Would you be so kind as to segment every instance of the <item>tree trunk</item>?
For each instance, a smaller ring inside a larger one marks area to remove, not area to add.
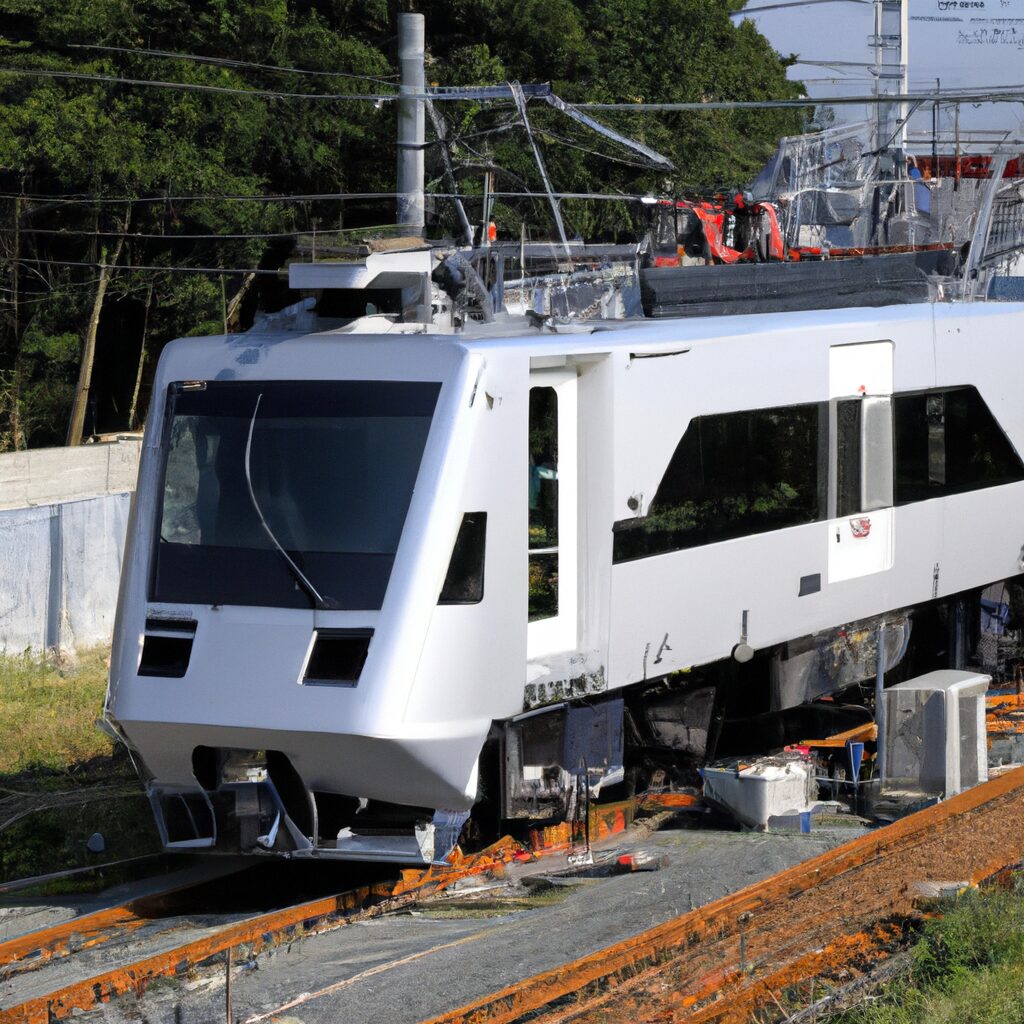
[[[85,419],[90,393],[98,327],[104,299],[114,267],[117,263],[122,250],[128,225],[128,217],[126,213],[124,226],[117,240],[110,262],[107,262],[107,252],[105,247],[101,248],[100,263],[100,273],[92,310],[84,341],[80,370],[66,441],[68,447],[82,444]]]
[[[241,319],[242,305],[248,293],[257,280],[256,273],[247,273],[244,278],[240,287],[227,304],[227,309],[225,334],[234,329],[241,330]]]
[[[20,253],[20,240],[21,200],[18,196],[14,201],[14,220],[12,274],[13,339],[15,348],[13,374],[11,383],[9,420],[12,446],[15,451],[22,450],[26,447],[25,440],[20,420],[20,395],[22,380],[22,368],[19,309]]]
[[[138,402],[147,351],[147,339],[148,323],[154,291],[154,285],[152,281],[148,286],[145,305],[141,344],[136,375],[128,417],[128,430],[136,430],[137,422],[137,414]]]

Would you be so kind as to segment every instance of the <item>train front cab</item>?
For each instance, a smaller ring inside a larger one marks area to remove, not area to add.
[[[526,473],[506,472],[523,440],[512,428],[520,397],[485,374],[485,360],[456,344],[436,341],[332,341],[329,336],[270,343],[209,339],[173,345],[160,364],[125,563],[107,707],[108,721],[137,752],[166,846],[422,862],[445,856],[478,795],[477,759],[492,722],[521,709],[526,630],[525,604],[512,600],[525,592],[526,566],[503,542],[515,529],[526,536]]]

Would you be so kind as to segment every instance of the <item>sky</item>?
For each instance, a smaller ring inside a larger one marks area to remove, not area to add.
[[[935,91],[937,78],[944,89],[1024,85],[1024,0],[904,0],[909,3],[909,91]],[[750,17],[781,54],[795,53],[805,61],[872,62],[870,40],[874,25],[873,0],[804,0],[755,15],[756,8],[774,6],[781,0],[748,0],[748,6],[738,17]],[[1024,106],[1019,102],[960,107],[960,132],[979,144],[1009,131],[1014,137],[1024,137]],[[804,81],[809,96],[864,95],[874,90],[868,67],[797,65],[790,72],[790,77]],[[922,150],[930,148],[932,115],[930,107],[911,122],[911,149],[916,138]],[[864,117],[864,108],[837,108],[841,121]],[[940,129],[953,130],[953,112],[948,110],[940,114]]]

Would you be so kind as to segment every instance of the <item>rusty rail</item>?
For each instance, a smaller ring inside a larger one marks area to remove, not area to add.
[[[141,996],[150,982],[161,976],[181,974],[219,954],[228,954],[241,946],[250,957],[262,950],[333,929],[397,908],[441,890],[466,877],[500,869],[515,858],[524,856],[524,847],[506,837],[479,854],[466,857],[457,855],[449,867],[402,871],[397,880],[367,886],[263,914],[220,928],[213,934],[65,986],[58,991],[0,1010],[0,1024],[48,1024],[130,992]],[[0,944],[0,970],[7,978],[99,944],[149,922],[126,905],[83,916]]]
[[[531,832],[529,847],[506,837],[479,854],[464,857],[457,849],[448,866],[402,871],[396,880],[368,886],[257,916],[221,928],[213,934],[66,986],[59,991],[0,1010],[0,1024],[47,1024],[131,992],[140,997],[149,983],[158,977],[179,974],[215,957],[242,948],[248,956],[300,937],[320,933],[415,902],[469,876],[500,871],[510,862],[564,851],[572,845],[568,825]],[[0,979],[45,967],[49,962],[110,941],[151,921],[127,904],[93,913],[0,943]],[[646,794],[629,801],[592,807],[589,815],[590,836],[595,843],[623,832],[640,813],[666,809],[675,811],[698,809],[700,800],[690,794]]]
[[[548,1008],[536,1021],[571,1021],[587,1024],[624,1020],[686,1021],[690,1024],[741,1024],[758,1007],[777,1000],[777,992],[867,954],[886,924],[914,914],[921,883],[940,880],[978,882],[1024,858],[1024,768],[1020,768],[733,894],[596,953],[518,983],[432,1020],[428,1024],[508,1024]]]

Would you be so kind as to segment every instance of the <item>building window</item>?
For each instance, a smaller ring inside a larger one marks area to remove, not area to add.
[[[819,403],[702,416],[692,420],[679,443],[646,516],[616,523],[613,559],[618,562],[698,546],[816,521],[824,518],[823,475],[820,468],[819,443],[823,407]]]
[[[895,500],[898,505],[1024,480],[1024,464],[974,386],[896,396],[894,400],[895,468]]]

